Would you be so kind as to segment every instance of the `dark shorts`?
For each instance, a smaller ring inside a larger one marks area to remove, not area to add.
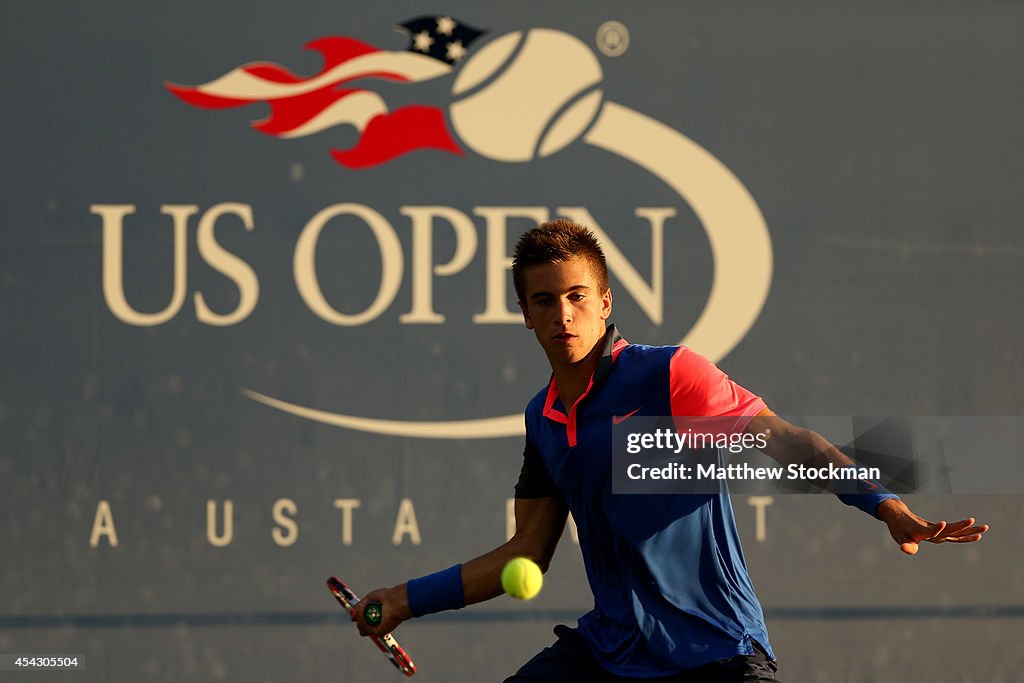
[[[754,655],[741,655],[712,662],[684,672],[662,677],[640,679],[623,677],[610,673],[599,664],[585,640],[575,630],[560,624],[553,630],[559,639],[551,646],[545,649],[528,662],[513,676],[507,679],[504,683],[623,683],[627,681],[645,681],[650,683],[725,683],[757,681],[779,681],[776,677],[777,665],[756,642]]]

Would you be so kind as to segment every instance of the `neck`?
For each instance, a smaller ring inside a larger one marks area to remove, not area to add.
[[[575,363],[569,363],[551,364],[558,388],[559,397],[566,409],[570,410],[575,403],[586,390],[601,357],[604,346],[604,337],[602,337],[585,357]]]

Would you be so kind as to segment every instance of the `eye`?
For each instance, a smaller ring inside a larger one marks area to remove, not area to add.
[[[572,301],[582,301],[586,296],[580,293],[572,293],[574,294],[570,294],[569,299]]]

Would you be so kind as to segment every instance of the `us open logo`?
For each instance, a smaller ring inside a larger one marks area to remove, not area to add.
[[[766,300],[772,276],[772,245],[763,215],[743,183],[711,153],[678,131],[614,100],[614,84],[605,83],[599,57],[581,39],[556,29],[534,28],[488,38],[487,33],[447,17],[420,17],[399,26],[410,36],[407,50],[385,51],[349,37],[322,38],[306,45],[322,54],[325,63],[319,73],[304,78],[275,63],[241,65],[206,83],[192,86],[168,83],[166,87],[185,103],[208,110],[267,103],[271,113],[252,127],[286,142],[347,124],[360,132],[358,142],[349,149],[326,150],[341,166],[356,170],[385,164],[404,154],[427,148],[458,156],[474,154],[498,164],[520,164],[551,156],[575,145],[590,145],[643,169],[688,203],[706,233],[714,270],[708,298],[691,328],[680,333],[679,341],[718,361],[739,343],[757,320]],[[379,314],[393,300],[401,281],[401,247],[386,220],[367,206],[346,204],[327,208],[311,219],[297,241],[294,258],[296,283],[305,302],[322,318],[338,325],[359,325]],[[331,308],[317,285],[314,262],[317,239],[329,219],[347,213],[356,215],[369,225],[380,247],[384,267],[376,300],[359,315],[343,314]],[[243,387],[245,395],[271,407],[317,422],[385,435],[428,438],[491,438],[524,434],[522,413],[467,420],[410,421],[330,412]],[[425,286],[414,291],[413,310],[402,317],[432,323],[429,275],[450,275],[464,268],[476,250],[476,231],[452,212],[444,217],[454,226],[459,247],[449,264],[426,264]],[[93,206],[104,222],[104,292],[111,310],[127,310],[118,266],[121,224],[132,209],[121,206]],[[442,106],[426,102],[391,110],[373,84],[418,84],[454,74],[450,100]],[[559,208],[558,213],[592,226],[606,249],[610,268],[630,290],[630,266],[609,236],[581,209]],[[664,254],[662,236],[666,213],[653,212],[645,217],[652,228],[652,288],[660,296]],[[504,284],[489,288],[487,310],[473,318],[478,322],[508,322]],[[489,255],[488,279],[507,278],[508,254]],[[209,218],[207,247],[211,258],[217,254],[211,243],[213,217]],[[617,50],[624,50],[623,27],[616,25]],[[180,226],[188,214],[166,210]],[[244,207],[220,205],[246,219]],[[416,207],[402,207],[416,227]],[[205,216],[200,221],[200,249],[202,244]],[[398,266],[387,265],[397,251]],[[650,316],[660,325],[660,311]]]

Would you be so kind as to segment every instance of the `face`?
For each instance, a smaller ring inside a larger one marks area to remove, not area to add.
[[[582,259],[573,259],[565,262],[533,266],[524,270],[525,300],[520,302],[527,328],[534,330],[552,365],[577,363],[585,358],[604,335],[608,318],[611,312],[611,293],[608,288],[602,292],[597,278],[588,262]]]

